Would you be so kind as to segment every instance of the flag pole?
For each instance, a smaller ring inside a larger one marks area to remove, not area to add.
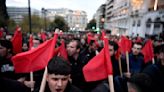
[[[46,84],[46,80],[47,72],[47,67],[46,65],[44,72],[41,84],[39,92],[44,92]]]
[[[155,0],[154,7],[154,11],[156,11],[157,10],[158,0]]]
[[[109,74],[109,72],[108,72],[108,83],[109,83],[109,89],[110,89],[110,92],[116,92],[114,91],[114,82],[113,82],[113,75],[112,74]],[[110,57],[110,53],[109,50],[108,50],[110,47],[108,46],[109,43],[108,43],[107,36],[104,36],[104,48],[108,48],[108,49],[105,49],[105,52],[104,53],[105,53],[105,56],[107,54],[107,56],[106,57]],[[106,53],[105,52],[106,52]],[[109,62],[109,61],[108,62]],[[111,61],[110,61],[111,62]]]
[[[152,60],[152,64],[155,64],[155,60],[153,56]]]
[[[30,81],[33,82],[34,81],[33,78],[33,72],[30,72]],[[31,88],[31,92],[33,92],[34,88]]]
[[[113,75],[108,75],[108,79],[110,92],[114,92],[114,86],[113,79]]]
[[[129,55],[127,50],[126,52],[126,57],[127,69],[127,73],[130,73],[129,62]]]
[[[118,61],[119,65],[120,76],[123,77],[122,68],[121,62],[121,58],[120,55],[118,59],[119,63]]]

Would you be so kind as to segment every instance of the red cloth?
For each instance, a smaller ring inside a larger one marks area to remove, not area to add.
[[[34,36],[30,35],[29,42],[29,49],[31,50],[33,46],[33,37]]]
[[[61,45],[59,49],[60,49],[59,52],[59,56],[60,56],[67,60],[68,62],[68,57],[67,52],[65,47],[65,43],[63,39],[61,42]]]
[[[91,34],[87,34],[87,43],[89,44],[91,40],[95,40],[95,39]]]
[[[118,61],[119,59],[119,58],[121,55],[121,51],[120,47],[119,47],[115,55],[115,57]]]
[[[41,39],[44,41],[46,41],[46,35],[43,31],[41,34]]]
[[[48,63],[51,58],[53,57],[55,45],[57,40],[58,35],[56,34],[55,34],[53,39],[48,40],[43,43],[36,48],[28,51],[26,52],[21,53],[14,56],[12,59],[15,69],[15,72],[18,73],[27,73],[37,71],[42,69],[46,66],[47,66]]]
[[[136,42],[142,42],[142,41],[141,37],[137,37]]]
[[[105,37],[104,39],[105,40],[105,44],[104,48],[100,51],[100,53],[91,59],[83,68],[83,73],[86,81],[96,81],[104,79],[108,77],[109,74],[110,76],[113,72],[112,73],[113,69],[112,71],[112,65],[109,53],[109,49],[107,48],[109,48],[108,41]]]
[[[148,40],[142,50],[143,56],[144,54],[144,60],[146,64],[148,61],[152,61],[153,56],[154,58],[153,45],[151,40]]]
[[[125,54],[127,50],[129,53],[131,50],[132,44],[131,40],[130,40],[124,36],[122,36],[121,38],[121,42],[120,40],[119,45],[121,49],[121,53]]]
[[[0,28],[0,38],[4,37],[3,36],[3,33],[4,29],[2,28]]]
[[[21,30],[20,27],[17,27],[15,32],[14,35],[14,36],[11,41],[13,46],[13,53],[16,54],[22,52],[22,32],[19,30]]]
[[[101,40],[103,40],[105,36],[106,35],[104,30],[102,30],[101,33],[102,33],[101,38]]]

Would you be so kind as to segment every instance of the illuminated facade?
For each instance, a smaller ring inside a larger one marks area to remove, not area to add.
[[[64,17],[64,18],[68,24],[68,25],[70,28],[70,30],[84,31],[86,27],[87,23],[87,15],[85,11],[76,10],[72,10],[64,8],[60,8],[58,9],[47,9],[47,18],[51,20],[52,21],[53,21],[56,15]]]
[[[111,13],[106,13],[107,15],[106,16],[113,16],[109,18],[107,17],[105,22],[109,25],[105,28],[107,29],[111,29],[113,34],[122,34],[132,36],[136,36],[138,35],[142,37],[145,37],[145,34],[149,35],[153,35],[161,33],[163,30],[164,32],[164,1],[162,0],[158,0],[158,6],[156,11],[154,11],[154,6],[155,0],[108,0],[106,1],[107,7],[108,7],[112,5],[113,5],[112,9],[110,9],[111,11]],[[112,3],[108,3],[112,1]],[[105,8],[107,9],[109,8]],[[109,10],[105,10],[107,11]]]

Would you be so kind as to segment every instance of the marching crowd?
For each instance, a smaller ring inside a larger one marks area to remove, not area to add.
[[[157,37],[142,38],[138,36],[139,37],[116,36],[111,34],[104,30],[105,34],[103,33],[98,34],[93,32],[74,34],[67,34],[56,29],[56,34],[58,34],[57,40],[53,50],[57,50],[64,40],[64,48],[61,48],[66,50],[66,53],[64,54],[59,53],[54,55],[48,62],[47,67],[37,71],[33,71],[33,81],[30,77],[30,73],[15,73],[15,64],[13,64],[12,57],[18,54],[28,52],[36,49],[54,36],[54,32],[44,32],[38,33],[31,35],[33,36],[32,43],[30,41],[30,34],[22,34],[21,52],[17,53],[14,53],[13,45],[12,41],[15,34],[11,35],[4,32],[0,33],[0,92],[111,92],[109,84],[108,77],[99,80],[93,81],[86,81],[84,70],[83,68],[94,58],[99,55],[102,50],[104,46],[103,36],[108,39],[109,53],[112,66],[112,71],[114,87],[114,92],[164,92],[164,41],[163,36],[157,38]],[[150,47],[147,48],[148,52],[143,54],[143,49],[150,40],[152,43]],[[153,57],[150,59],[145,59],[147,54],[147,56],[151,56],[149,52],[152,45],[153,49]],[[45,78],[46,82],[44,90],[40,91],[42,83],[42,78]],[[127,47],[126,41],[122,40],[125,39],[129,41],[130,45]],[[92,77],[99,77],[99,72],[95,72],[97,73]],[[46,77],[43,77],[45,69],[47,69]],[[97,58],[97,63],[100,58]],[[126,51],[124,52],[124,48]],[[42,59],[42,57],[38,57]],[[16,43],[19,44],[19,42]]]

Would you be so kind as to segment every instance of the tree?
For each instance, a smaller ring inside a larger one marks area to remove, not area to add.
[[[93,19],[92,20],[91,19],[87,25],[87,28],[85,29],[89,29],[93,30],[93,28],[96,28],[96,21],[97,20]]]
[[[59,28],[59,29],[64,31],[68,31],[69,29],[67,22],[65,21],[63,17],[59,16],[55,16],[55,20],[50,24],[50,29],[53,30],[57,28]]]
[[[8,31],[12,33],[14,33],[16,26],[17,25],[13,19],[9,19],[8,24]]]
[[[6,0],[0,0],[0,27],[4,27],[7,26],[8,21],[9,17],[7,13],[6,6]]]
[[[43,30],[44,26],[44,19],[39,17],[40,16],[32,15],[31,18],[32,22],[31,20],[32,24],[32,32],[37,33],[35,32],[40,32],[42,28]],[[29,21],[28,16],[24,16],[24,18],[20,24],[21,28],[22,26],[22,31],[25,32],[29,32]],[[48,23],[49,23],[48,19],[47,22]]]

